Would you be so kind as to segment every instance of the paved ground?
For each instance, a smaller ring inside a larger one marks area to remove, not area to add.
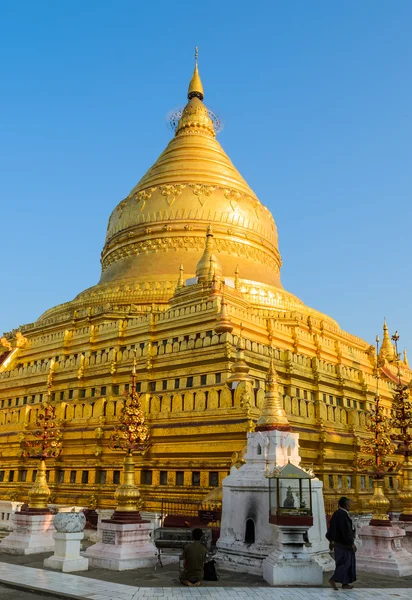
[[[43,568],[43,560],[52,553],[24,556],[16,556],[0,553],[0,600],[30,600],[72,598],[79,600],[178,600],[194,596],[195,600],[293,600],[329,600],[336,599],[336,594],[328,585],[327,580],[330,574],[325,574],[323,588],[271,588],[260,577],[240,572],[236,573],[220,570],[220,582],[206,582],[201,588],[186,588],[180,585],[178,574],[178,567],[176,563],[156,569],[152,568],[118,572],[92,568],[88,571],[72,575],[64,574]],[[350,600],[412,600],[412,577],[394,578],[358,573],[358,580],[354,591],[339,592],[338,596]]]
[[[109,582],[142,588],[151,587],[161,588],[165,587],[182,589],[178,576],[178,564],[171,564],[158,569],[150,568],[119,572],[93,568],[85,572],[75,573],[78,577],[98,580],[104,582]],[[258,576],[240,572],[235,573],[218,569],[221,579],[217,582],[206,582],[209,588],[220,587],[235,588],[239,587],[264,588],[269,586]],[[375,589],[390,588],[403,589],[408,588],[411,592],[412,599],[412,576],[403,578],[390,578],[374,574],[370,575],[363,573],[358,573],[358,580],[355,588]],[[43,569],[43,561],[51,553],[25,556],[16,556],[0,553],[0,563],[5,563]],[[324,587],[329,588],[327,581],[331,574],[324,574]],[[55,573],[45,569],[45,572]]]
[[[0,585],[0,600],[46,600],[46,598],[49,600],[61,600],[57,596],[45,595],[41,593],[37,592],[22,591],[21,589],[13,589]]]

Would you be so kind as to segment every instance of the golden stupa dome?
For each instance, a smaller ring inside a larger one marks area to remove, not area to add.
[[[167,304],[174,294],[182,264],[186,278],[199,277],[199,282],[212,267],[218,277],[235,280],[238,289],[245,295],[245,299],[255,304],[285,310],[303,309],[312,313],[300,300],[283,289],[280,279],[281,258],[279,253],[277,229],[271,213],[261,202],[237,170],[217,140],[214,117],[203,102],[204,93],[196,59],[195,69],[188,89],[188,101],[176,125],[174,137],[160,156],[126,198],[117,205],[110,217],[101,258],[102,272],[99,283],[81,293],[71,302],[47,311],[41,318],[48,318],[52,313],[89,306]],[[209,229],[214,234],[206,235]]]
[[[264,207],[230,160],[217,140],[213,122],[203,101],[203,88],[196,63],[195,71],[189,86],[188,103],[182,112],[174,137],[163,153],[130,193],[114,210],[109,221],[105,245],[102,254],[102,275],[99,283],[142,280],[171,281],[176,280],[180,264],[184,265],[185,274],[189,277],[195,275],[197,262],[205,246],[205,235],[209,224],[213,226],[214,250],[219,259],[224,276],[232,278],[237,265],[241,263],[241,278],[274,286],[281,287],[279,275],[281,263],[276,226],[269,210]]]

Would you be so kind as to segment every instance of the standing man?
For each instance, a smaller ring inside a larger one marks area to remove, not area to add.
[[[187,586],[199,586],[204,577],[204,565],[207,552],[206,548],[200,541],[203,535],[202,529],[195,528],[192,533],[193,542],[186,545],[183,550],[184,566],[184,570],[181,576],[181,582]]]
[[[354,543],[355,537],[355,530],[353,526],[351,518],[349,517],[350,501],[347,497],[341,497],[338,503],[339,508],[333,513],[326,536],[330,543],[330,549],[334,548],[335,561],[336,565],[334,575],[329,579],[329,583],[334,590],[338,590],[337,583],[342,583],[342,589],[353,589],[352,583],[356,580],[356,559],[355,554],[357,549]]]

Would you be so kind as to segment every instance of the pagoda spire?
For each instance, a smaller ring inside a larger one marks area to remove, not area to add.
[[[404,349],[403,356],[403,364],[408,367],[409,367],[408,359],[407,357],[407,353],[406,349]]]
[[[273,349],[271,349],[272,354],[271,357],[269,369],[266,378],[266,389],[264,401],[259,419],[257,420],[256,431],[275,430],[280,430],[287,431],[291,428],[285,411],[282,405],[279,393],[279,379],[274,364],[273,353]]]
[[[188,92],[188,99],[190,100],[195,97],[196,97],[203,101],[204,96],[204,92],[202,82],[199,74],[198,67],[198,46],[195,49],[195,65],[194,72],[189,85]]]
[[[233,326],[230,320],[226,302],[223,296],[222,299],[220,312],[217,318],[217,322],[214,329],[215,333],[224,333],[229,332],[230,334],[233,330]]]
[[[395,351],[390,339],[388,328],[386,321],[386,318],[384,318],[383,331],[383,338],[382,343],[379,354],[379,358],[386,360],[389,362],[395,361]]]
[[[175,131],[175,137],[184,134],[198,134],[200,133],[209,137],[215,137],[217,129],[215,131],[215,124],[219,119],[214,115],[215,122],[211,117],[212,114],[203,103],[204,93],[203,88],[198,69],[198,50],[196,47],[195,58],[195,65],[194,72],[189,84],[188,93],[188,102],[181,115]]]
[[[234,364],[232,365],[231,372],[230,376],[226,379],[226,384],[233,388],[237,386],[241,382],[252,382],[255,380],[249,374],[249,367],[246,362],[244,354],[245,344],[242,333],[243,331],[243,325],[241,324],[241,329],[237,345],[235,360]]]
[[[213,233],[211,225],[209,224],[206,235],[205,249],[196,267],[196,274],[199,283],[204,283],[212,279],[214,274],[218,279],[222,274],[222,270],[221,266],[213,252]]]

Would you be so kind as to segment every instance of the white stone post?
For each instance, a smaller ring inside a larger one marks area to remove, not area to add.
[[[52,534],[55,541],[54,555],[44,560],[44,566],[49,568],[66,572],[72,572],[88,570],[88,559],[80,555],[80,551],[81,541],[84,537],[83,529],[86,523],[85,515],[81,512],[61,512],[56,515],[54,519],[54,524],[56,531]]]

